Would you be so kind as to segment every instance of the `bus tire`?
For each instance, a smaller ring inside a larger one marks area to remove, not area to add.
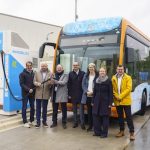
[[[145,113],[146,109],[146,105],[147,99],[145,91],[144,93],[143,91],[142,96],[141,107],[140,114],[142,117]]]

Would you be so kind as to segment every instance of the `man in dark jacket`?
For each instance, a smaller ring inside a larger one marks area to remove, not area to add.
[[[30,128],[30,125],[33,124],[34,118],[35,109],[34,109],[35,93],[34,87],[35,87],[33,83],[34,75],[34,73],[32,69],[32,62],[28,61],[27,63],[26,61],[26,69],[24,69],[22,73],[19,76],[20,84],[22,92],[22,117],[24,125],[24,127],[26,127]],[[28,123],[26,115],[27,104],[29,100],[30,108],[30,122]]]
[[[84,72],[80,70],[80,67],[78,62],[74,62],[73,65],[73,72],[72,70],[69,74],[68,86],[68,90],[69,100],[70,98],[73,106],[73,109],[74,121],[73,128],[79,127],[78,126],[77,111],[77,105],[80,104],[82,96],[83,91],[82,88],[82,81],[84,74]]]

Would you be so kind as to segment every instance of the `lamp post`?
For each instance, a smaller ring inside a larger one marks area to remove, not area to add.
[[[77,0],[75,0],[75,22],[76,22],[78,18],[77,11]]]

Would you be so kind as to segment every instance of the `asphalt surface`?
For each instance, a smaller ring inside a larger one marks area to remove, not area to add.
[[[3,132],[0,133],[0,149],[3,150],[121,150],[125,149],[130,142],[129,137],[128,129],[126,126],[125,136],[121,138],[116,138],[115,135],[119,130],[118,123],[115,119],[111,120],[108,138],[102,139],[99,137],[93,137],[93,132],[91,132],[83,131],[80,127],[73,129],[72,126],[72,112],[67,115],[69,116],[67,125],[67,129],[63,129],[61,125],[61,114],[59,114],[59,119],[58,126],[55,128],[51,129],[50,127],[48,128],[41,127],[40,129],[35,129],[35,127],[29,128],[19,127]],[[142,128],[149,118],[150,114],[150,110],[148,110],[145,116],[136,116],[132,117],[134,118],[135,130],[138,137],[139,135],[141,127]],[[49,117],[48,121],[49,127],[52,122],[50,117]],[[137,139],[132,143],[134,144],[137,140]],[[143,140],[145,139],[146,140],[148,138],[143,138]],[[145,136],[144,133],[143,136]]]

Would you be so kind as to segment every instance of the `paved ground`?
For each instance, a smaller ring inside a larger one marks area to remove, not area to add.
[[[59,122],[58,127],[54,128],[55,129],[41,127],[40,129],[36,129],[33,127],[29,129],[27,128],[19,127],[8,131],[2,132],[0,134],[0,149],[3,150],[28,150],[26,149],[33,150],[64,150],[96,150],[120,150],[127,146],[130,142],[128,136],[129,138],[128,128],[126,131],[126,135],[122,138],[115,138],[115,135],[118,131],[118,124],[116,120],[111,121],[109,133],[109,137],[106,139],[102,139],[99,137],[94,137],[92,136],[92,132],[89,133],[85,131],[82,131],[79,127],[75,129],[72,128],[72,117],[68,119],[68,128],[64,130],[61,126],[61,113],[59,116]],[[143,123],[149,119],[150,111],[147,111],[147,114],[144,116],[134,116],[134,121],[136,130],[136,134],[139,130],[143,125]],[[49,125],[51,122],[51,118],[49,118]]]
[[[13,117],[15,115],[10,116],[2,115],[0,113],[0,120]]]
[[[137,136],[136,135],[136,140],[134,142],[130,143],[126,150],[144,150],[142,149],[146,150],[150,150],[150,119],[141,130]]]

